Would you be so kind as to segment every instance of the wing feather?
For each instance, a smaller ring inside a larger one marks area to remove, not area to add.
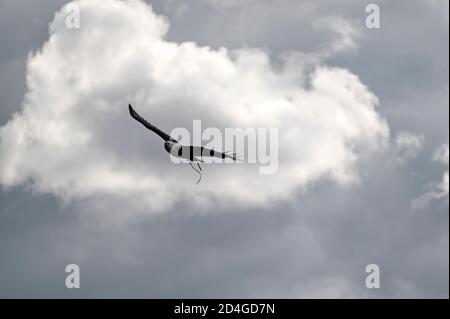
[[[176,140],[174,139],[169,135],[150,123],[140,116],[133,108],[129,103],[129,110],[130,114],[135,120],[139,122],[143,125],[148,129],[152,131],[158,135],[163,139],[166,141],[170,140],[176,142]]]

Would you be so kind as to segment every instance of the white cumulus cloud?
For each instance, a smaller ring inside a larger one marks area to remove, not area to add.
[[[169,26],[167,19],[154,13],[144,1],[90,0],[75,2],[81,9],[81,29],[70,29],[65,26],[66,13],[64,9],[58,12],[50,26],[49,38],[40,51],[30,55],[27,67],[27,92],[21,108],[0,131],[0,183],[7,187],[25,185],[38,192],[53,194],[65,200],[105,197],[128,202],[147,210],[162,211],[184,201],[204,207],[254,206],[285,199],[321,179],[328,179],[344,185],[358,180],[357,163],[361,157],[384,148],[389,138],[389,127],[376,111],[378,99],[351,71],[318,63],[312,70],[300,67],[302,63],[288,63],[283,67],[273,67],[268,53],[256,48],[230,51],[225,48],[215,50],[192,42],[176,43],[165,39]],[[196,176],[187,165],[174,165],[163,149],[162,141],[132,120],[127,112],[128,103],[133,104],[142,115],[166,131],[182,126],[190,128],[193,119],[201,119],[205,125],[217,127],[267,128],[276,127],[279,131],[279,167],[276,174],[260,175],[255,165],[206,165],[202,184],[194,186]]]
[[[448,169],[444,172],[441,180],[436,182],[431,183],[427,186],[428,190],[423,194],[419,197],[414,199],[412,203],[413,209],[421,209],[425,208],[433,201],[438,200],[442,200],[446,201],[448,206],[449,194],[449,170],[448,172],[449,164],[449,144],[442,144],[433,154],[433,161],[442,164]]]
[[[397,159],[400,163],[404,163],[417,157],[420,152],[423,148],[423,146],[425,139],[423,135],[419,135],[408,132],[400,132],[396,137],[394,141],[397,155]]]

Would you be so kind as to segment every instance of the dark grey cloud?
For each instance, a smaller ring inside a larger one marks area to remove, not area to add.
[[[409,212],[409,193],[404,185],[409,183],[393,171],[393,167],[382,165],[373,173],[393,173],[391,175],[365,181],[364,187],[337,191],[332,184],[321,185],[294,203],[276,205],[276,211],[270,209],[228,212],[217,215],[210,212],[199,214],[182,205],[171,214],[140,218],[131,221],[121,218],[128,207],[120,207],[108,214],[110,221],[105,223],[98,212],[81,204],[63,208],[58,203],[24,194],[10,194],[2,209],[2,228],[0,245],[4,254],[1,276],[3,296],[26,297],[155,297],[306,297],[311,296],[374,297],[445,297],[448,292],[448,249],[447,225],[449,213],[442,206],[431,212]],[[82,289],[70,291],[64,288],[64,265],[77,261],[81,268]],[[382,289],[368,291],[364,285],[364,267],[369,263],[378,263],[382,270]],[[386,193],[380,194],[379,188],[384,188]]]
[[[422,193],[425,183],[440,179],[443,170],[429,161],[433,150],[448,139],[448,18],[437,15],[436,8],[423,1],[399,2],[381,1],[381,30],[365,30],[358,51],[350,55],[333,58],[327,63],[347,68],[360,77],[380,99],[380,113],[387,118],[393,133],[406,130],[425,135],[424,149],[417,158],[401,167],[396,165],[394,155],[390,152],[361,165],[362,177],[360,185],[345,189],[324,182],[288,202],[275,203],[264,209],[219,212],[197,211],[187,203],[181,203],[165,215],[150,216],[143,214],[130,219],[123,217],[131,207],[111,202],[106,198],[95,199],[99,209],[87,202],[63,203],[49,196],[34,194],[25,189],[3,190],[0,194],[0,297],[142,297],[297,297],[320,296],[365,297],[428,297],[448,298],[448,204],[438,202],[420,211],[411,211],[411,200]],[[247,46],[267,47],[275,60],[278,54],[290,50],[313,51],[327,41],[327,35],[311,28],[312,16],[338,15],[363,24],[365,3],[325,1],[309,6],[286,0],[282,6],[266,1],[228,8],[213,8],[204,1],[196,1],[186,10],[176,10],[176,1],[153,1],[156,11],[168,15],[171,22],[170,40],[195,41],[199,44],[232,48]],[[37,50],[47,38],[47,24],[64,1],[40,1],[39,7],[32,1],[6,1],[0,1],[0,124],[5,123],[14,111],[18,111],[25,89],[25,69],[28,52]],[[364,267],[370,263],[381,265],[382,289],[366,290]],[[66,290],[64,267],[71,262],[81,266],[81,290]]]

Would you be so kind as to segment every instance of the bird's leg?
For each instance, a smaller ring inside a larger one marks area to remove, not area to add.
[[[202,171],[202,169],[199,163],[197,163],[197,165],[200,171]]]
[[[197,170],[193,165],[191,161],[189,161],[189,163],[192,169],[196,171],[199,175],[200,176],[198,182],[197,180],[196,185],[198,185],[202,178],[202,174],[201,171]]]

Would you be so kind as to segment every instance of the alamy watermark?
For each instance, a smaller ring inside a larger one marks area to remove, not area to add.
[[[78,265],[74,264],[71,264],[67,265],[65,270],[68,274],[65,281],[65,284],[68,289],[79,288],[80,288],[80,269]]]
[[[194,120],[193,125],[192,134],[185,128],[180,127],[172,130],[170,135],[181,142],[179,144],[202,146],[197,148],[192,148],[186,147],[186,152],[194,152],[198,150],[198,154],[193,154],[193,156],[205,163],[231,163],[236,162],[254,164],[259,164],[259,174],[273,174],[277,172],[278,168],[278,128],[225,128],[223,131],[214,127],[209,127],[203,130],[201,120]],[[172,153],[170,155],[172,161],[177,164],[187,161]],[[226,154],[226,156],[211,156],[215,153],[222,154]],[[229,156],[228,154],[235,154],[235,156]]]
[[[365,10],[368,15],[367,16],[365,22],[367,28],[370,29],[379,29],[380,27],[380,7],[376,4],[371,3],[367,5]]]
[[[376,288],[380,288],[380,268],[378,265],[374,264],[368,264],[365,269],[366,273],[370,273],[367,275],[365,283],[367,288],[370,289]]]
[[[70,3],[66,5],[65,10],[66,15],[65,20],[65,24],[66,28],[71,29],[79,29],[81,25],[80,13],[80,9],[78,5],[74,3]]]

